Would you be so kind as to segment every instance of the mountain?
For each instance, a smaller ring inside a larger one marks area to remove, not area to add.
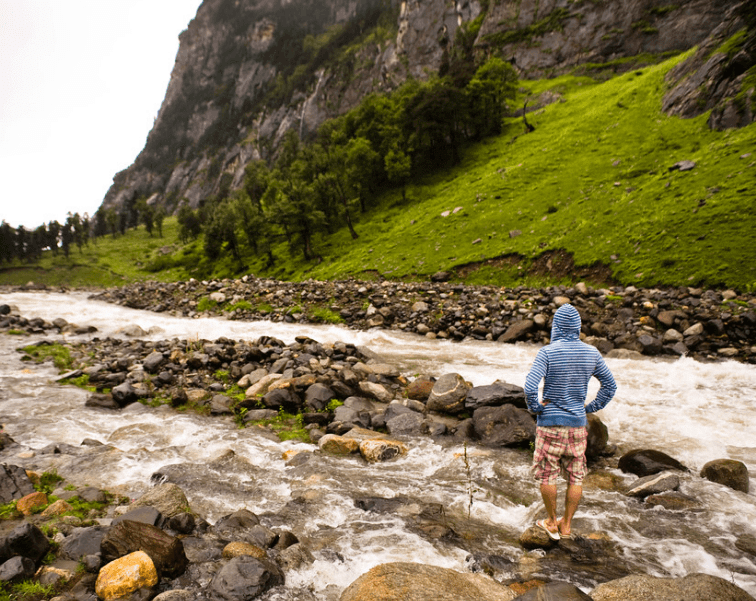
[[[367,94],[392,91],[409,78],[424,79],[442,69],[457,45],[471,44],[473,52],[482,56],[499,55],[514,64],[522,78],[543,78],[576,71],[603,77],[652,63],[701,44],[700,51],[670,73],[671,90],[665,99],[665,111],[688,117],[712,109],[711,127],[738,127],[753,121],[753,94],[743,96],[756,61],[753,1],[679,0],[673,5],[651,0],[458,0],[454,2],[422,0],[205,0],[180,39],[180,46],[165,98],[144,148],[130,167],[118,173],[101,206],[118,210],[143,198],[172,214],[184,199],[193,207],[209,196],[241,186],[246,165],[255,158],[271,159],[286,132],[293,129],[305,140],[313,134],[321,123],[358,105]],[[730,39],[730,47],[711,55]]]

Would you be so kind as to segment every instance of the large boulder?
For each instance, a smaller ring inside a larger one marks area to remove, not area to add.
[[[246,555],[233,558],[221,568],[212,580],[209,587],[211,591],[224,599],[234,600],[239,599],[253,599],[271,588],[284,584],[284,575],[278,566],[269,560],[261,559]]]
[[[631,451],[627,453],[620,458],[618,466],[621,471],[632,473],[641,477],[658,473],[667,470],[689,471],[686,467],[677,460],[662,452],[654,450],[641,449]]]
[[[105,526],[94,526],[85,528],[76,528],[62,542],[60,548],[63,555],[74,561],[78,561],[83,557],[100,553],[101,549],[101,544],[108,530]]]
[[[460,374],[450,373],[440,377],[434,385],[426,403],[428,410],[435,411],[443,413],[456,414],[462,413],[465,409],[465,401],[470,387]]]
[[[531,589],[525,593],[517,597],[515,601],[592,601],[591,597],[584,593],[578,588],[570,583],[556,581]]]
[[[646,575],[634,575],[600,584],[591,592],[591,598],[595,601],[647,601],[651,599],[655,601],[679,601],[683,599],[688,599],[702,601],[753,601],[753,597],[731,582],[711,575],[697,573],[688,575],[682,578],[663,578]]]
[[[532,320],[527,319],[518,321],[511,325],[509,327],[502,335],[497,338],[497,342],[512,343],[522,339],[534,328],[535,322]]]
[[[625,494],[632,497],[642,498],[679,489],[680,479],[674,472],[662,472],[644,477],[643,477],[631,484]]]
[[[505,447],[522,445],[535,440],[536,424],[534,420],[528,412],[512,405],[505,405],[498,407],[482,407],[475,411],[472,419],[476,436],[482,445],[494,447]]]
[[[749,492],[749,477],[748,470],[745,464],[739,461],[730,459],[717,459],[704,464],[700,476],[713,482],[725,485],[735,490],[747,493]]]
[[[600,456],[606,452],[608,441],[608,430],[605,424],[594,414],[587,414],[587,441],[586,456],[589,458],[595,458]]]
[[[141,589],[148,589],[157,585],[158,581],[158,575],[155,567],[148,554],[142,551],[137,551],[105,565],[100,571],[96,581],[95,590],[98,597],[105,601],[111,601],[117,599],[124,598]]]
[[[0,503],[5,504],[35,492],[34,486],[23,468],[13,465],[2,464],[0,467]]]
[[[4,539],[0,540],[0,561],[5,561],[14,556],[21,556],[26,557],[37,563],[46,555],[50,548],[50,543],[42,531],[36,525],[26,522],[14,528]]]
[[[504,404],[512,404],[523,409],[526,408],[526,401],[523,387],[496,380],[493,384],[473,387],[468,393],[465,400],[465,408],[472,411],[484,406],[500,406]]]
[[[416,563],[397,562],[376,566],[358,578],[341,594],[340,601],[510,601],[516,597],[515,593],[505,586],[484,575],[458,572],[450,569]]]
[[[149,555],[160,575],[174,578],[183,574],[187,566],[188,562],[181,540],[150,524],[128,520],[123,520],[110,528],[107,534],[102,541],[101,548],[104,561],[110,561],[137,551],[143,551]]]
[[[321,411],[325,409],[331,400],[337,398],[336,393],[329,387],[321,383],[316,383],[307,388],[305,395],[305,403],[309,410],[316,411]]]
[[[156,487],[138,499],[132,504],[132,508],[136,507],[147,506],[153,507],[159,511],[164,517],[169,518],[179,514],[184,513],[189,510],[189,504],[184,492],[180,487],[172,483],[164,483]]]

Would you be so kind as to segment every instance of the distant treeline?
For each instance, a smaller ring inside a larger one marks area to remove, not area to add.
[[[401,189],[402,199],[406,202],[405,188],[412,178],[429,173],[442,166],[459,162],[463,143],[501,133],[503,120],[508,111],[507,101],[515,97],[517,76],[510,64],[498,58],[491,58],[476,69],[471,60],[448,64],[443,73],[425,82],[411,80],[389,95],[370,95],[346,115],[324,122],[314,140],[304,144],[293,130],[286,135],[273,162],[255,161],[247,165],[243,188],[230,191],[231,174],[225,174],[219,195],[205,199],[196,210],[183,203],[178,209],[179,235],[184,243],[204,233],[204,255],[212,261],[227,252],[241,262],[241,245],[245,243],[254,255],[266,256],[269,265],[274,263],[273,246],[284,239],[293,253],[302,253],[306,260],[319,259],[313,240],[316,234],[329,234],[346,225],[353,239],[358,237],[355,225],[357,214],[367,211],[378,193],[392,187]]]
[[[459,161],[462,144],[501,133],[503,121],[509,110],[508,101],[516,97],[517,75],[509,63],[495,56],[478,65],[465,39],[445,60],[439,74],[424,82],[410,80],[389,95],[368,95],[360,105],[345,115],[323,123],[313,141],[304,144],[293,130],[284,137],[273,162],[255,161],[247,165],[243,188],[231,191],[232,174],[223,174],[219,194],[203,200],[195,210],[185,202],[178,207],[179,237],[185,243],[204,234],[204,255],[213,262],[228,252],[241,263],[241,245],[245,243],[253,254],[266,257],[269,266],[275,262],[273,247],[284,239],[293,253],[302,253],[306,260],[319,259],[313,240],[317,233],[329,235],[345,225],[353,238],[359,237],[354,226],[358,213],[367,211],[379,192],[398,187],[406,203],[405,187],[414,178]],[[62,251],[68,256],[72,243],[81,246],[100,236],[121,234],[143,223],[151,236],[155,228],[161,237],[165,210],[148,205],[145,197],[129,201],[119,210],[99,208],[93,219],[70,214],[64,225],[53,221],[32,231],[20,226],[14,229],[3,221],[0,238],[0,261],[37,260],[43,250]]]

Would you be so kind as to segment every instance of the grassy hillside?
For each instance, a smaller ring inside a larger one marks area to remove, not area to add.
[[[245,255],[243,269],[229,258],[210,265],[201,255],[202,241],[195,242],[169,256],[157,259],[157,248],[169,243],[178,248],[174,221],[168,219],[164,239],[150,238],[142,230],[98,243],[97,256],[91,251],[80,256],[76,249],[71,257],[82,266],[67,274],[82,273],[81,280],[109,285],[136,278],[159,279],[237,275],[248,272],[285,279],[330,279],[377,274],[390,278],[425,277],[438,271],[457,268],[457,276],[468,282],[506,285],[551,283],[569,278],[557,264],[570,254],[576,266],[605,266],[593,277],[642,286],[667,285],[727,286],[745,290],[756,289],[756,124],[737,131],[711,132],[706,125],[707,114],[687,121],[660,113],[665,74],[683,55],[656,66],[636,70],[602,83],[579,76],[523,83],[523,97],[530,95],[532,105],[547,89],[560,100],[526,116],[536,129],[527,135],[521,118],[511,118],[502,135],[465,150],[462,164],[407,187],[409,204],[402,203],[400,191],[385,195],[355,226],[360,238],[353,241],[346,230],[315,241],[322,261],[316,264],[291,256],[283,243],[273,251],[278,263],[266,272],[262,259]],[[6,271],[0,274],[1,283],[45,280],[42,272]],[[669,170],[683,159],[696,163],[692,171]],[[166,271],[150,273],[143,268],[149,264],[173,267]],[[54,265],[45,257],[41,265],[49,269]],[[56,269],[65,271],[65,262],[59,260]],[[57,276],[57,282],[79,283]]]

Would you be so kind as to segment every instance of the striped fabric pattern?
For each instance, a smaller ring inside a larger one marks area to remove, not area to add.
[[[528,408],[537,415],[537,424],[542,427],[557,426],[582,427],[587,425],[586,413],[592,413],[600,410],[612,399],[616,391],[616,384],[610,370],[597,349],[579,340],[581,321],[578,311],[571,304],[565,304],[558,309],[553,318],[551,343],[540,349],[525,382],[525,391]],[[595,399],[586,406],[587,387],[591,377],[596,377],[602,385]],[[540,403],[538,390],[540,382],[545,379],[543,397],[551,402],[544,406]]]

